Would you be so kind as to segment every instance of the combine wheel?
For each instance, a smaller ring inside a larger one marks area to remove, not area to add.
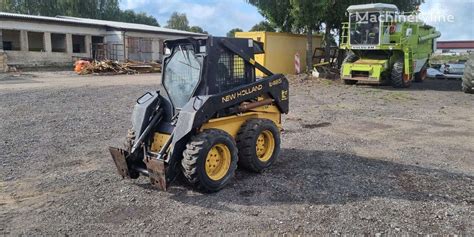
[[[183,173],[188,182],[192,184],[197,188],[206,192],[214,192],[221,189],[233,178],[237,165],[238,158],[236,145],[232,137],[224,131],[216,129],[208,129],[192,137],[183,153],[182,166]]]
[[[346,55],[346,56],[342,63],[342,65],[346,63],[352,63],[358,60],[358,57],[354,54],[350,52]],[[357,80],[355,80],[343,79],[343,83],[347,85],[355,85],[357,82]],[[342,72],[342,67],[341,65],[340,74],[342,78],[343,73]]]
[[[426,66],[422,66],[424,67],[420,70],[420,72],[415,73],[414,76],[414,82],[422,82],[426,79],[427,75],[427,70]]]
[[[474,94],[474,90],[470,88],[463,82],[462,83],[462,90],[464,93],[473,94]]]
[[[242,125],[239,131],[236,139],[239,152],[239,166],[241,166],[252,171],[261,172],[272,165],[278,156],[280,149],[280,134],[279,130],[272,120],[265,119],[251,119]]]
[[[411,84],[411,79],[409,78],[404,78],[404,64],[403,60],[399,60],[395,62],[392,68],[391,75],[391,81],[392,87],[397,88],[406,88],[410,86]]]

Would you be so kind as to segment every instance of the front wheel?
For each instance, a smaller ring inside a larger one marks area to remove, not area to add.
[[[427,75],[427,70],[426,66],[422,66],[424,67],[420,70],[420,72],[415,73],[414,76],[414,82],[422,82],[426,79]]]
[[[404,62],[403,60],[399,60],[394,63],[394,64],[391,71],[391,81],[392,87],[397,88],[408,88],[411,84],[411,79],[404,76]]]
[[[232,137],[227,133],[221,130],[215,129],[208,129],[192,137],[183,153],[183,158],[181,163],[183,174],[187,181],[198,189],[207,192],[215,192],[221,189],[228,184],[233,177],[237,166],[237,162],[238,158],[236,145]]]
[[[352,63],[356,62],[359,58],[353,53],[352,52],[348,52],[341,65],[340,72],[340,77],[343,81],[344,84],[349,85],[355,85],[357,82],[357,80],[343,79],[343,65],[346,63]]]

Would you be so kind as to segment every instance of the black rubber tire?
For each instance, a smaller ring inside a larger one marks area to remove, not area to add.
[[[404,64],[403,60],[397,60],[392,67],[391,74],[391,83],[392,87],[397,88],[408,88],[411,84],[411,80],[405,81],[403,77],[404,73]]]
[[[208,192],[215,192],[225,187],[234,176],[237,165],[238,158],[237,149],[234,139],[227,133],[218,129],[208,129],[192,137],[186,146],[186,148],[183,152],[183,158],[181,162],[182,172],[186,180],[196,188],[201,191]],[[211,148],[217,144],[223,144],[227,146],[231,154],[231,161],[229,169],[226,175],[221,179],[216,181],[209,178],[205,170],[205,164],[207,155]]]
[[[242,125],[239,131],[236,139],[239,157],[239,166],[251,171],[257,172],[261,172],[270,167],[274,163],[278,156],[280,151],[280,147],[281,141],[280,136],[280,132],[274,122],[268,119],[250,119]],[[256,144],[258,136],[265,130],[271,131],[275,142],[275,147],[272,155],[268,161],[264,162],[257,158]]]
[[[426,77],[426,72],[427,68],[426,65],[424,65],[421,70],[420,72],[414,74],[414,79],[413,81],[418,83],[423,82]]]
[[[462,91],[465,93],[470,94],[474,94],[474,90],[470,88],[466,85],[464,84],[466,83],[462,82]]]
[[[341,65],[340,74],[342,79],[342,65],[345,63],[352,63],[358,60],[359,59],[356,55],[351,52],[348,52]],[[347,85],[355,85],[357,82],[357,80],[351,80],[343,79],[343,83]]]

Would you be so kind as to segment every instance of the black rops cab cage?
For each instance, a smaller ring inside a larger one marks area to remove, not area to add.
[[[254,55],[263,53],[263,44],[249,39],[239,38],[209,37],[191,38],[187,38],[165,41],[165,47],[172,51],[177,47],[192,47],[196,55],[199,55],[203,57],[200,73],[200,80],[192,96],[203,95],[209,95],[218,94],[239,86],[251,83],[256,81],[255,70],[255,66],[249,63],[249,61],[254,61]],[[190,72],[182,72],[190,75],[182,76],[187,78],[191,77]],[[164,59],[164,69],[166,66],[168,57]],[[241,57],[246,55],[248,58]]]

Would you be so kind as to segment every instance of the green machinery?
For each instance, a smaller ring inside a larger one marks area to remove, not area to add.
[[[412,81],[420,82],[425,78],[429,58],[436,46],[435,40],[441,35],[434,27],[427,25],[418,19],[416,14],[402,14],[394,4],[388,4],[376,3],[374,4],[352,5],[347,10],[349,17],[349,23],[344,23],[341,39],[341,49],[346,50],[347,54],[342,64],[341,71],[341,78],[345,84],[355,84],[359,81],[380,84],[390,84],[396,88],[405,88],[410,86]]]

